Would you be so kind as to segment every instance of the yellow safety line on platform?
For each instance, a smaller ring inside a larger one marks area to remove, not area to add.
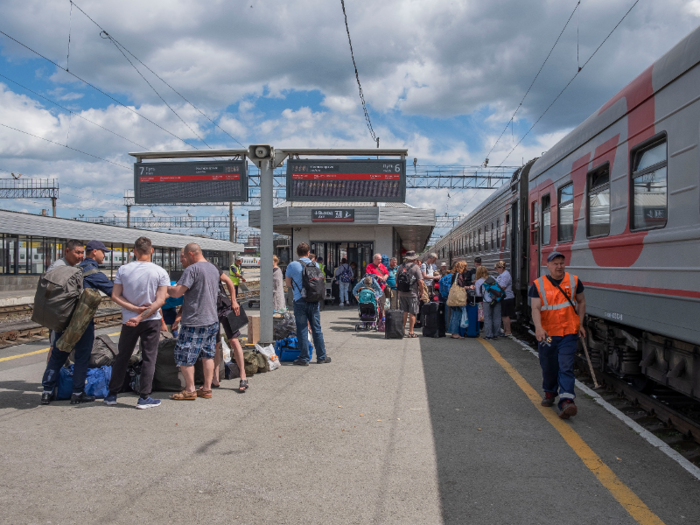
[[[636,521],[643,525],[664,525],[663,521],[646,506],[641,499],[618,478],[614,473],[571,427],[557,416],[553,409],[541,406],[541,397],[538,393],[511,364],[507,362],[489,342],[479,338],[479,342],[483,345],[500,366],[507,372],[545,418],[559,433],[601,483]]]
[[[43,349],[23,354],[11,356],[0,358],[0,362],[2,362],[16,359],[44,353],[49,351],[51,347],[48,347]],[[109,336],[115,336],[120,334],[122,332],[114,332],[116,333],[106,334]]]

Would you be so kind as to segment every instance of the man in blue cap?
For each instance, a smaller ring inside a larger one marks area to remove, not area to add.
[[[73,377],[73,392],[71,398],[71,404],[77,404],[95,401],[95,397],[86,395],[84,390],[90,356],[92,351],[94,340],[94,321],[91,320],[82,336],[75,346],[74,358],[75,362]],[[77,266],[83,271],[83,287],[96,289],[111,297],[113,288],[113,283],[105,274],[99,271],[98,265],[102,263],[107,252],[112,252],[102,242],[94,240],[88,243],[85,248],[85,259]],[[42,380],[43,388],[41,404],[46,405],[50,403],[54,389],[58,380],[60,369],[68,358],[69,354],[58,349],[54,344],[51,350],[51,354]],[[61,337],[62,333],[56,333],[56,341]]]

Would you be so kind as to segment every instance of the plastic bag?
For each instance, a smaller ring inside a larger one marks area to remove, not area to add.
[[[231,354],[231,350],[227,342],[225,337],[221,337],[221,344],[223,361],[226,363],[230,363],[232,360]]]
[[[269,363],[269,367],[270,371],[275,370],[281,366],[279,359],[272,344],[264,347],[257,344],[255,346],[257,352],[258,352],[266,357]]]
[[[462,307],[462,314],[460,324],[460,328],[466,330],[469,326],[469,321],[468,317],[467,308],[466,307]]]
[[[289,312],[284,312],[281,317],[275,317],[273,320],[273,335],[275,340],[285,339],[291,334],[296,334],[296,322],[293,314]]]

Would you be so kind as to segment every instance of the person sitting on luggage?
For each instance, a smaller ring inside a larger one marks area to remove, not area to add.
[[[73,378],[73,391],[70,403],[75,404],[95,401],[95,397],[87,395],[84,390],[90,356],[92,352],[94,341],[94,320],[90,320],[86,329],[74,348],[74,358],[75,362]],[[94,288],[108,296],[112,296],[113,284],[104,273],[100,272],[98,265],[103,262],[106,252],[111,252],[101,241],[92,240],[85,247],[85,259],[77,266],[83,270],[83,288]],[[62,333],[57,331],[45,372],[42,379],[43,389],[41,400],[41,405],[48,405],[52,400],[53,392],[59,377],[59,372],[70,354],[60,350],[54,343],[60,339]]]
[[[161,401],[150,397],[158,352],[161,325],[163,321],[159,310],[165,302],[170,281],[167,272],[161,267],[151,262],[151,258],[154,251],[150,239],[142,236],[135,241],[133,250],[136,260],[120,267],[116,273],[112,297],[113,302],[122,307],[122,327],[118,345],[119,351],[112,366],[112,373],[109,385],[109,392],[103,401],[105,405],[117,405],[117,394],[121,391],[129,363],[137,342],[139,340],[142,362],[139,383],[139,399],[135,408],[146,409],[159,406]]]

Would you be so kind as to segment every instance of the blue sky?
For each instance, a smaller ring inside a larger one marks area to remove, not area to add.
[[[26,177],[55,177],[61,182],[60,216],[125,215],[121,195],[133,185],[129,152],[139,149],[134,143],[156,150],[206,148],[196,134],[213,147],[240,147],[142,67],[145,76],[186,123],[187,127],[163,103],[100,30],[77,9],[78,5],[124,46],[243,144],[270,143],[280,147],[373,147],[359,101],[340,2],[314,0],[199,3],[191,0],[142,2],[81,0],[71,8],[70,1],[11,0],[0,4],[0,29],[85,79],[168,131],[171,135],[0,35],[0,73],[82,116],[130,140],[119,138],[0,77],[0,122],[127,167],[123,168],[0,126],[0,169],[21,173]],[[384,147],[405,147],[420,164],[480,165],[510,118],[576,4],[576,0],[519,2],[512,0],[445,2],[348,0],[346,4],[356,61],[374,128]],[[548,149],[684,36],[700,22],[700,1],[668,0],[662,3],[642,0],[553,108],[506,161],[516,166]],[[583,0],[514,121],[490,156],[491,164],[498,164],[630,7],[634,0]],[[487,196],[486,192],[411,191],[408,203],[466,214]],[[4,208],[36,213],[49,203],[28,200],[1,202]],[[222,214],[227,210],[188,207],[190,214]],[[153,208],[155,214],[184,214],[185,209]],[[134,213],[148,215],[152,210],[139,207]],[[69,31],[71,40],[69,62],[66,57]]]

